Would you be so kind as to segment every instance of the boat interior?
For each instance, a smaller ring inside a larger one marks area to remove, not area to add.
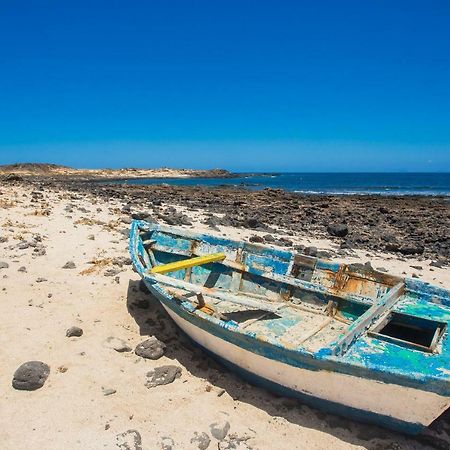
[[[361,265],[344,265],[277,249],[205,235],[200,235],[159,225],[144,225],[140,223],[134,244],[142,271],[149,277],[160,283],[169,294],[183,302],[191,303],[197,312],[227,323],[238,331],[252,334],[288,348],[301,348],[309,352],[332,347],[336,355],[343,355],[360,335],[367,332],[370,336],[405,347],[431,353],[437,351],[437,346],[446,328],[446,322],[402,313],[394,307],[413,293],[407,292],[404,279],[369,269]]]

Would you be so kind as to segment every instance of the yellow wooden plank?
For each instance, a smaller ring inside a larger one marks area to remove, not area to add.
[[[224,253],[217,253],[215,254],[207,255],[184,260],[157,266],[153,267],[150,271],[150,273],[154,273],[163,274],[170,272],[186,269],[192,267],[206,264],[219,261],[223,261],[226,257]]]

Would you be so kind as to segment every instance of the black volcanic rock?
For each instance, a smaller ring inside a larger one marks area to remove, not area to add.
[[[404,255],[408,255],[421,254],[424,252],[424,248],[422,245],[418,244],[408,244],[406,245],[402,245],[399,249],[398,251]]]
[[[136,355],[144,358],[149,359],[156,360],[163,356],[166,347],[164,343],[160,341],[155,337],[152,337],[144,341],[136,346],[135,353]]]
[[[151,388],[172,383],[175,379],[180,377],[182,371],[180,367],[173,365],[167,365],[163,366],[157,367],[153,370],[147,373],[147,377],[148,379],[145,385],[147,388]]]
[[[327,227],[327,231],[331,236],[340,237],[344,237],[349,233],[347,225],[339,223],[340,224],[329,224]]]
[[[13,376],[12,385],[15,389],[20,390],[25,390],[32,391],[41,388],[44,384],[48,377],[50,372],[50,367],[46,364],[40,361],[30,361],[21,365],[16,371]]]
[[[263,237],[255,235],[251,236],[250,235],[249,241],[253,243],[264,243],[265,241]]]
[[[152,221],[152,219],[150,213],[143,211],[141,211],[139,212],[134,213],[130,216],[135,220],[141,220]]]

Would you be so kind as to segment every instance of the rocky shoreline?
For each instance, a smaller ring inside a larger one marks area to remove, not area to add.
[[[132,207],[142,212],[140,218],[165,222],[170,225],[187,225],[189,220],[173,209],[173,205],[182,206],[193,212],[201,210],[209,214],[204,223],[213,229],[219,226],[226,226],[267,232],[258,242],[291,247],[293,242],[288,237],[298,234],[319,238],[331,239],[340,247],[338,252],[342,257],[356,249],[387,253],[400,258],[432,259],[437,268],[447,266],[450,262],[450,199],[446,197],[356,195],[305,195],[269,188],[259,191],[254,191],[233,187],[206,187],[163,185],[134,185],[108,184],[70,180],[49,180],[36,178],[31,181],[38,188],[63,188],[75,192],[90,194],[106,200],[115,199],[122,201],[126,209]],[[275,230],[286,235],[284,240],[274,239],[271,233]]]

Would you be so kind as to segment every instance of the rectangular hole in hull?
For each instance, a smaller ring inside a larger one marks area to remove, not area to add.
[[[428,352],[433,352],[436,347],[446,328],[445,323],[399,313],[392,313],[370,333],[374,337],[392,342],[402,346],[405,346]]]

